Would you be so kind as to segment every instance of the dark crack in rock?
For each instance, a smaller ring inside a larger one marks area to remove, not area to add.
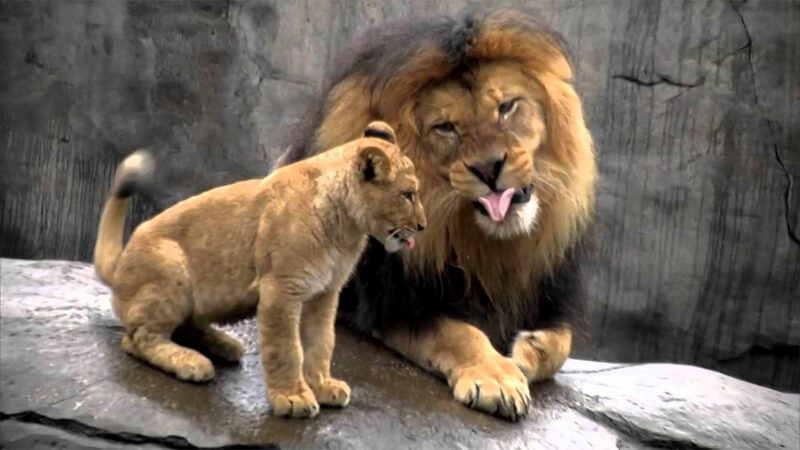
[[[113,440],[108,440],[85,435],[69,430],[63,430],[57,426],[43,425],[33,422],[27,422],[10,419],[0,415],[0,434],[2,438],[0,443],[4,449],[18,449],[23,450],[44,448],[57,449],[73,449],[102,448],[112,450],[130,450],[137,449],[150,450],[163,449],[163,446],[150,444],[136,443],[123,443]]]
[[[384,449],[403,448],[479,448],[483,449],[552,448],[795,448],[800,439],[800,395],[781,393],[696,367],[664,364],[633,365],[570,360],[555,380],[533,386],[534,410],[531,416],[516,425],[465,408],[453,401],[447,385],[366,339],[340,328],[332,371],[352,383],[353,402],[344,410],[324,409],[316,419],[308,421],[278,419],[269,414],[253,322],[247,321],[229,329],[244,340],[249,351],[240,366],[219,366],[217,378],[204,386],[181,382],[124,354],[118,345],[123,331],[110,310],[109,291],[96,280],[92,266],[79,262],[0,259],[0,445],[7,449],[50,445],[60,448],[270,448]]]

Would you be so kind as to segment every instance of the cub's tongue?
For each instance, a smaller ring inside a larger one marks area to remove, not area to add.
[[[478,199],[478,200],[484,207],[493,221],[499,222],[504,219],[508,211],[513,196],[515,192],[515,188],[510,188],[501,193],[492,192],[485,196]]]
[[[409,237],[404,242],[408,250],[412,250],[415,246],[415,240],[413,237]]]

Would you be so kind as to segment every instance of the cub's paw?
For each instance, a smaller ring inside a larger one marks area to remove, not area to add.
[[[170,359],[173,366],[176,377],[182,380],[197,382],[205,382],[214,378],[215,374],[215,370],[211,361],[204,356],[189,349],[175,352]]]
[[[157,367],[181,380],[201,383],[209,381],[215,377],[215,370],[212,362],[200,353],[191,349],[182,347],[173,343],[162,344],[142,351],[137,347],[129,336],[125,335],[122,339],[121,346],[124,351],[132,356],[145,361]]]
[[[345,407],[350,403],[351,388],[345,381],[333,378],[328,378],[320,384],[316,386],[311,385],[311,388],[315,394],[318,401],[321,405],[330,406]]]
[[[499,356],[482,361],[479,363],[456,370],[449,381],[455,398],[469,407],[501,417],[515,422],[528,414],[531,400],[527,381],[521,370],[508,358]]]
[[[518,334],[512,346],[511,358],[522,371],[529,382],[541,381],[552,378],[563,365],[568,357],[571,349],[571,333],[566,330],[539,330],[535,331],[523,331]]]
[[[313,418],[319,413],[320,407],[316,399],[314,394],[310,389],[306,388],[298,392],[288,393],[290,392],[272,392],[269,396],[269,401],[272,407],[273,414],[277,416],[295,418]]]
[[[212,340],[206,343],[209,352],[229,363],[238,363],[245,354],[245,347],[241,341],[220,331]]]

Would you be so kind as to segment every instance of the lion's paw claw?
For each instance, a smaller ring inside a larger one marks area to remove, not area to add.
[[[507,358],[500,357],[500,359],[477,364],[460,370],[452,381],[453,393],[456,399],[469,407],[511,420],[516,421],[528,414],[531,400],[529,388],[525,376],[515,364]]]

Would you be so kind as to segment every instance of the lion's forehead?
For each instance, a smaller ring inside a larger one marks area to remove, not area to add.
[[[517,64],[509,62],[495,62],[477,65],[466,71],[432,85],[422,92],[420,96],[419,107],[421,111],[448,113],[453,116],[463,115],[474,116],[486,111],[493,110],[497,104],[510,98],[525,94],[537,100],[541,97],[541,89],[533,80],[524,75]]]

